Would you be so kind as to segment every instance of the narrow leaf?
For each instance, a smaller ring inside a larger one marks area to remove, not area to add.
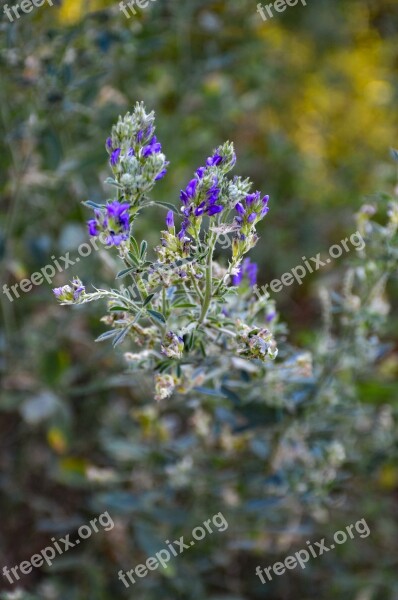
[[[140,263],[138,259],[134,254],[130,252],[129,255],[129,257],[133,263],[137,266],[140,266]]]
[[[115,347],[122,342],[125,338],[130,329],[131,325],[130,324],[118,332],[118,334],[115,338],[112,343],[113,347]]]
[[[124,269],[118,272],[116,276],[116,279],[125,277],[127,274],[133,271],[135,271],[135,267],[131,267]]]
[[[101,209],[105,208],[105,205],[98,204],[90,200],[86,200],[88,201],[82,201],[82,204],[87,207],[97,209]]]
[[[166,320],[163,314],[157,311],[151,309],[147,309],[147,312],[155,319],[163,324],[167,323],[166,322]]]
[[[148,295],[145,299],[143,303],[143,306],[145,306],[150,303],[153,298],[155,294],[153,293],[152,293]]]
[[[118,332],[118,330],[110,330],[101,334],[95,341],[98,342],[103,341],[110,338],[114,337]]]
[[[147,243],[144,239],[141,243],[140,250],[140,254],[139,254],[142,261],[144,259],[147,249]]]
[[[197,306],[196,304],[188,303],[189,302],[181,303],[177,302],[172,305],[173,308],[196,308]]]
[[[132,246],[132,248],[134,253],[137,258],[140,256],[139,251],[138,243],[137,242],[133,236],[130,238],[130,242]]]
[[[172,210],[175,214],[179,214],[179,212],[176,207],[172,204],[167,202],[161,201],[155,201],[154,204],[158,205],[168,210]]]

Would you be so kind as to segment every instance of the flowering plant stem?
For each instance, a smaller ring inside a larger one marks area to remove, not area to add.
[[[155,133],[154,112],[147,113],[142,103],[136,103],[133,112],[119,118],[106,141],[112,175],[105,182],[116,189],[116,198],[101,204],[88,200],[83,203],[94,211],[94,217],[88,221],[89,234],[100,239],[108,248],[116,247],[125,267],[115,275],[117,280],[128,276],[132,283],[131,287],[108,291],[100,289],[90,294],[78,278],[53,291],[61,304],[81,304],[104,298],[108,303],[108,313],[103,319],[112,328],[99,336],[98,341],[110,340],[114,347],[128,341],[133,342],[139,352],[127,352],[125,357],[131,368],[153,371],[155,378],[155,400],[169,398],[174,390],[185,394],[209,379],[219,386],[217,359],[225,355],[255,361],[261,369],[264,363],[275,359],[277,351],[273,333],[265,326],[275,320],[276,313],[272,304],[264,301],[259,312],[259,326],[254,321],[252,289],[256,282],[257,266],[248,259],[242,259],[257,243],[256,225],[268,212],[268,196],[261,197],[259,190],[250,194],[251,182],[238,176],[226,176],[235,166],[236,156],[232,143],[226,142],[214,150],[180,194],[182,221],[176,223],[174,215],[180,212],[172,203],[151,200],[149,193],[155,184],[166,175],[168,163]],[[146,240],[137,240],[134,234],[140,211],[156,204],[168,210],[158,246],[151,251]],[[216,244],[232,233],[230,261],[227,269],[213,259]]]
[[[207,258],[206,270],[205,291],[202,307],[201,313],[199,318],[197,327],[199,327],[204,321],[206,317],[210,304],[212,297],[212,266],[214,247],[217,239],[216,235],[212,233],[209,240],[209,250]]]

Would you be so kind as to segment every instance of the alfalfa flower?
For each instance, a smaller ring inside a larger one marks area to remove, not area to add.
[[[239,355],[249,360],[258,359],[264,362],[268,359],[272,360],[276,358],[278,351],[276,347],[276,343],[271,332],[269,330],[256,327],[250,327],[242,323],[238,323],[238,334],[236,339],[239,345],[237,351]]]
[[[106,244],[109,246],[113,245],[118,246],[129,237],[130,226],[129,215],[129,203],[120,203],[116,200],[107,204],[104,210],[100,209],[94,209],[95,219],[88,220],[88,231],[91,236],[97,236],[101,233],[105,233],[106,239]]]
[[[184,343],[183,338],[179,336],[172,331],[169,331],[166,335],[161,348],[162,353],[169,358],[176,359],[181,359],[184,349]]]
[[[71,285],[67,285],[53,289],[54,294],[61,304],[75,304],[80,302],[84,298],[85,294],[85,287],[82,283],[80,279],[76,277],[71,281]]]
[[[176,384],[176,380],[171,374],[167,374],[161,373],[163,374],[155,374],[155,400],[160,401],[165,399],[171,396],[175,388]]]
[[[255,286],[257,282],[258,267],[256,263],[251,261],[249,257],[243,260],[243,261],[237,273],[232,276],[232,284],[239,287],[246,278],[251,288]]]
[[[155,134],[154,112],[146,113],[144,105],[137,102],[132,113],[127,113],[123,118],[119,117],[117,124],[113,126],[111,134],[106,143],[106,149],[110,156],[110,165],[112,169],[115,181],[124,191],[124,199],[129,201],[132,205],[136,205],[142,200],[142,196],[150,191],[155,182],[163,178],[167,171],[168,162],[162,151],[162,146]]]

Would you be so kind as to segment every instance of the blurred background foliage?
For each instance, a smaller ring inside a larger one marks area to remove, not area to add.
[[[128,20],[115,3],[102,0],[66,0],[46,5],[10,24],[3,13],[0,28],[1,193],[0,230],[1,286],[14,284],[70,250],[72,259],[78,245],[86,240],[84,200],[103,201],[109,192],[102,184],[108,173],[104,143],[113,122],[139,99],[157,113],[158,136],[172,165],[155,192],[157,198],[177,203],[178,191],[213,148],[228,138],[236,144],[239,172],[252,178],[257,188],[271,195],[271,211],[262,224],[261,241],[252,253],[260,268],[260,281],[265,284],[301,262],[301,256],[316,256],[356,230],[352,215],[375,191],[392,191],[398,179],[387,149],[397,145],[398,5],[395,0],[317,0],[286,11],[263,23],[252,0],[189,0],[156,0]],[[161,419],[152,404],[149,383],[126,374],[121,357],[92,339],[103,330],[98,305],[72,311],[56,305],[47,282],[11,302],[1,293],[2,326],[0,333],[0,490],[2,497],[0,565],[13,566],[45,547],[52,534],[67,532],[107,507],[118,523],[114,531],[93,538],[78,552],[70,553],[47,571],[37,570],[23,580],[34,598],[91,599],[164,597],[220,600],[314,598],[397,599],[398,590],[394,573],[397,545],[396,507],[398,474],[395,458],[377,454],[340,482],[338,498],[328,507],[289,507],[290,535],[278,537],[280,510],[265,499],[245,507],[224,480],[239,481],[239,498],[250,497],[251,478],[265,469],[267,450],[259,441],[248,464],[239,437],[223,440],[227,457],[218,458],[219,448],[187,427],[194,406],[180,403]],[[229,532],[204,540],[196,552],[179,558],[165,577],[148,577],[143,587],[126,593],[116,577],[117,569],[134,567],[171,535],[186,535],[202,520],[221,510],[221,505],[229,507]],[[370,539],[348,543],[332,556],[320,558],[304,572],[293,571],[265,588],[253,574],[256,564],[269,565],[292,544],[302,548],[302,535],[321,537],[366,515],[372,530]],[[313,343],[320,318],[316,287],[341,281],[343,258],[275,296],[292,339],[300,345]],[[360,389],[367,404],[395,406],[397,388],[396,315],[393,311],[387,336],[391,349]],[[112,282],[114,271],[111,256],[100,250],[53,280],[59,286],[77,274],[87,283]],[[156,245],[164,216],[154,211],[141,216],[142,230],[135,235]],[[175,471],[188,469],[189,490],[169,478]],[[184,453],[194,458],[197,472],[183,462]],[[306,529],[299,530],[297,514],[306,515]],[[218,415],[228,429],[228,409]],[[396,283],[388,291],[396,299]],[[177,428],[179,442],[171,443]]]

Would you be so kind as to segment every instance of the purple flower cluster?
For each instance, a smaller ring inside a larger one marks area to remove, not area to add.
[[[180,199],[183,205],[182,211],[184,218],[179,235],[180,238],[185,237],[187,231],[191,225],[191,219],[199,218],[206,214],[211,217],[219,213],[224,209],[223,205],[219,203],[220,193],[220,189],[218,176],[214,174],[212,177],[211,184],[205,184],[204,179],[210,167],[216,167],[222,164],[224,159],[219,153],[215,152],[212,156],[207,159],[205,167],[199,167],[196,172],[196,176],[188,184],[185,190],[181,190]]]
[[[97,236],[104,231],[107,235],[106,243],[111,246],[112,245],[119,246],[122,241],[128,239],[130,227],[129,214],[129,203],[119,203],[118,201],[114,201],[106,205],[105,212],[97,208],[94,212],[96,218],[88,221],[88,231],[91,236]]]
[[[154,154],[158,154],[162,152],[162,146],[155,135],[152,135],[154,130],[153,126],[149,126],[146,130],[139,130],[135,137],[137,148],[130,147],[127,152],[128,157],[135,156],[139,156],[146,158]],[[122,149],[119,147],[113,148],[112,140],[109,136],[106,141],[106,148],[110,154],[110,158],[109,160],[110,164],[113,168],[117,166],[119,162],[122,153]],[[156,176],[155,181],[157,181],[163,178],[167,172],[166,167]]]
[[[242,282],[244,277],[246,276],[251,287],[255,286],[257,282],[257,278],[258,268],[257,263],[251,262],[250,258],[246,258],[242,263],[237,274],[232,277],[232,284],[235,286],[239,286]]]
[[[174,214],[172,210],[170,210],[167,212],[166,219],[166,225],[168,229],[170,229],[174,228]]]
[[[238,216],[235,217],[235,221],[242,229],[248,226],[250,227],[263,218],[268,213],[269,209],[268,204],[269,198],[268,194],[261,199],[261,195],[259,191],[247,195],[245,199],[241,202],[238,202],[235,206]]]
[[[136,139],[137,143],[141,144],[144,140],[147,140],[152,137],[154,129],[153,125],[149,125],[146,129],[140,129],[136,135]]]
[[[162,344],[161,349],[162,354],[163,354],[169,358],[176,359],[181,359],[184,349],[184,343],[183,338],[172,331],[169,331],[166,335]]]
[[[147,157],[153,154],[159,153],[162,151],[162,147],[160,142],[158,142],[157,137],[154,135],[151,139],[148,144],[143,147],[141,151],[141,155],[144,157]]]
[[[53,291],[54,294],[59,301],[65,303],[72,303],[77,302],[80,298],[85,292],[85,287],[82,283],[79,278],[74,278],[71,283],[73,285],[66,285],[58,288],[54,288]]]

